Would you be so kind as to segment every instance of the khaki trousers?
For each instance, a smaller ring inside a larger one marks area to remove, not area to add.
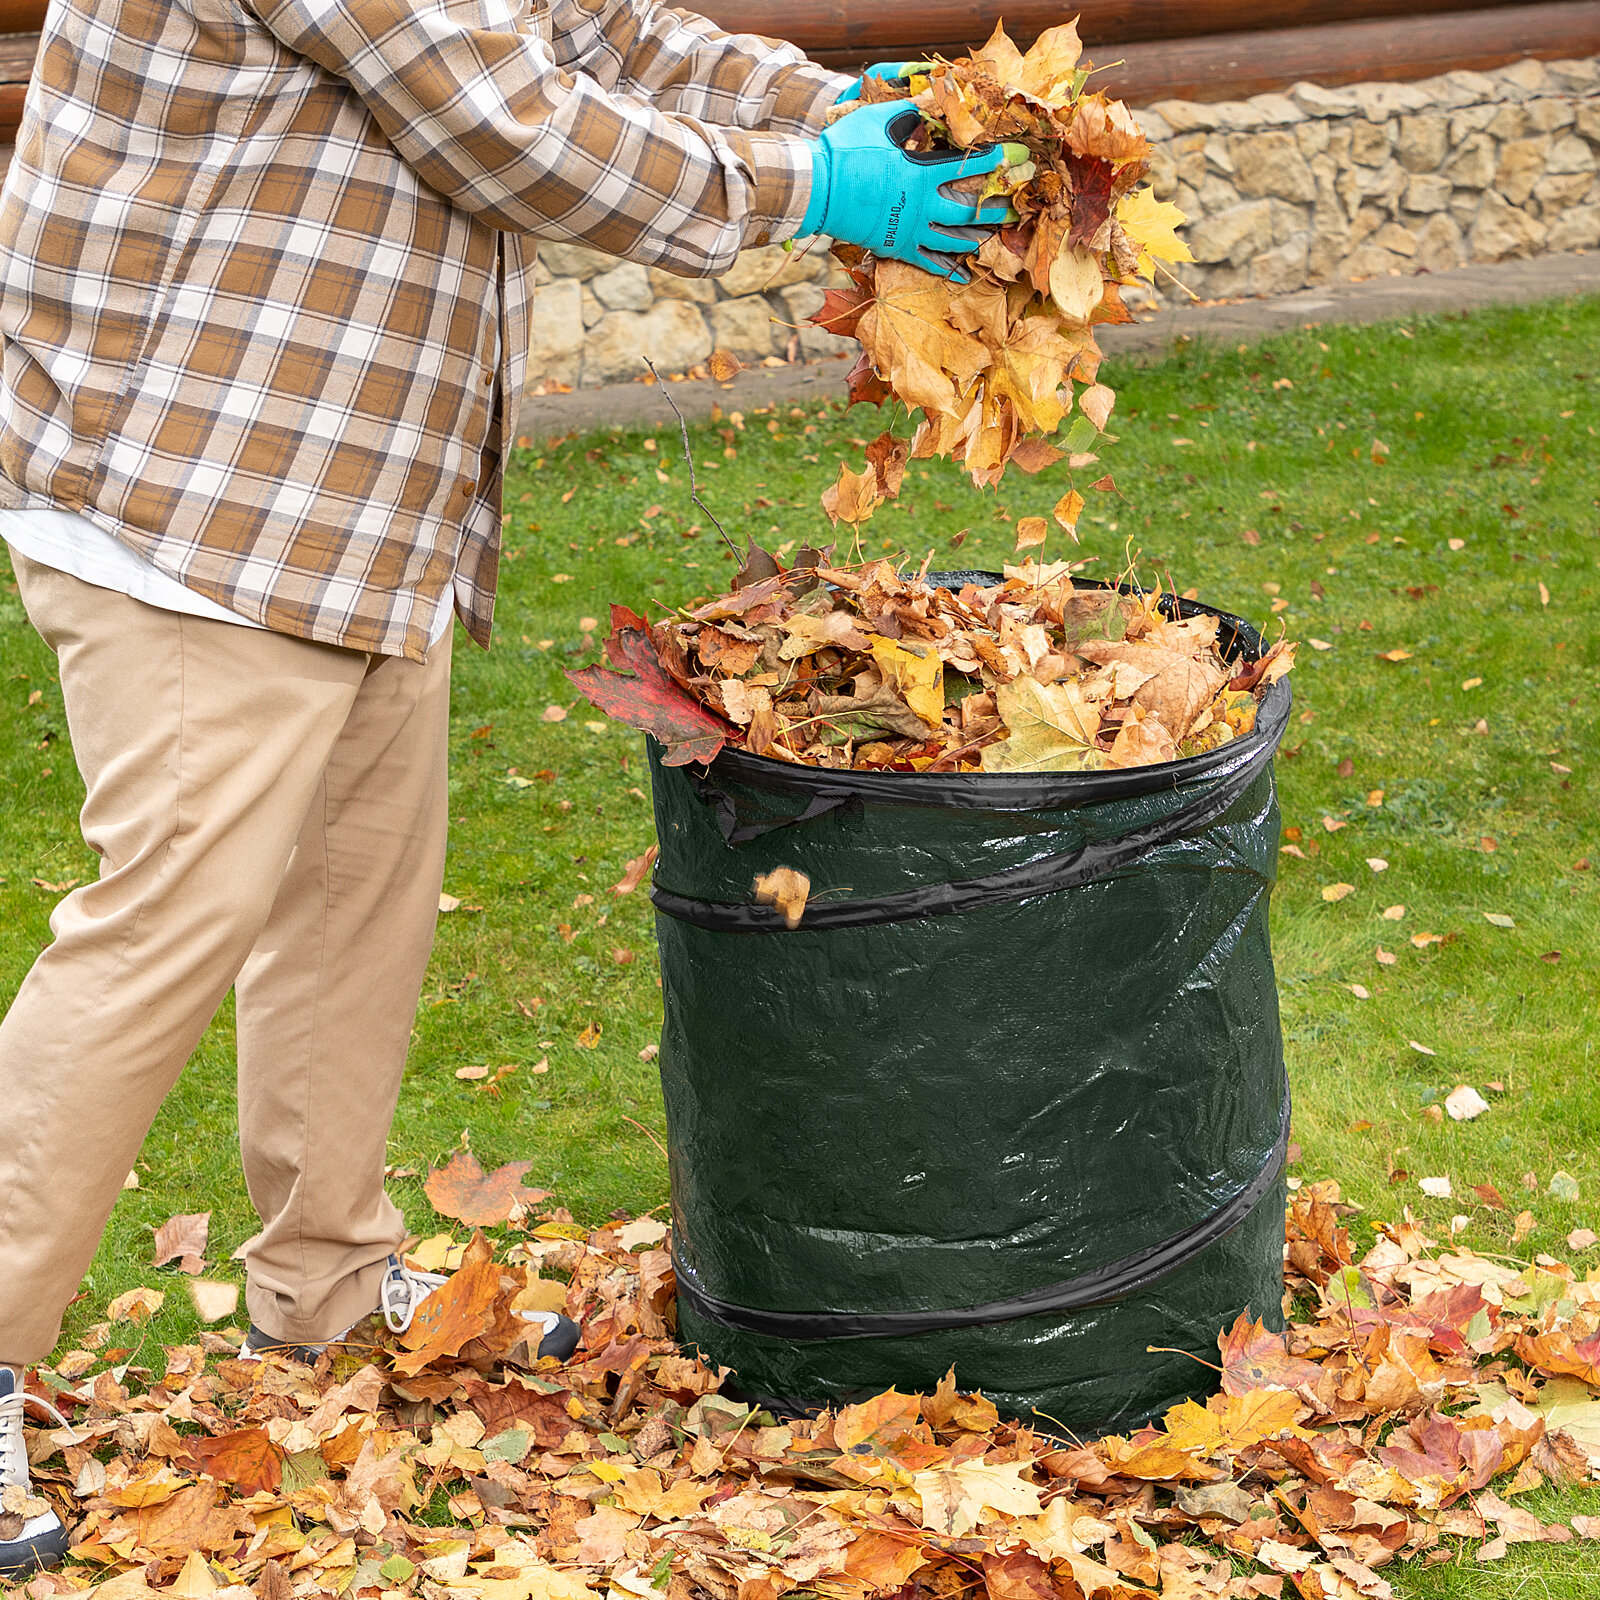
[[[54,939],[28,973],[0,1028],[0,1363],[30,1364],[46,1358],[152,1120],[231,986],[237,997],[238,1115],[245,1180],[263,1228],[245,1249],[248,1315],[267,1333],[296,1342],[327,1340],[375,1308],[384,1261],[405,1235],[402,1217],[383,1191],[387,1139],[434,931],[445,853],[449,635],[419,665],[153,608],[12,554],[28,617],[54,652],[77,763],[87,788],[81,832],[101,858],[99,878],[62,899],[50,920]]]

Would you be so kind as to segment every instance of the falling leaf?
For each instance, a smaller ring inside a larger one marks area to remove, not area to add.
[[[1341,882],[1325,886],[1321,890],[1321,898],[1327,902],[1338,902],[1354,892],[1354,885]]]
[[[1055,521],[1076,540],[1078,520],[1085,506],[1085,499],[1075,490],[1069,489],[1056,503],[1052,510],[1052,515]]]
[[[202,1323],[215,1323],[231,1317],[237,1309],[240,1295],[239,1285],[202,1278],[194,1278],[187,1286],[197,1316]]]
[[[858,474],[841,462],[837,479],[821,496],[822,508],[833,524],[844,522],[858,528],[870,518],[882,500],[874,474],[870,470]]]
[[[758,903],[775,907],[783,916],[787,927],[793,929],[800,925],[810,892],[810,879],[803,873],[789,867],[778,867],[769,873],[757,875],[752,886]]]
[[[1475,1089],[1467,1085],[1458,1085],[1444,1100],[1445,1109],[1453,1120],[1461,1121],[1474,1119],[1489,1109],[1489,1103],[1481,1097]]]
[[[730,382],[739,372],[745,370],[745,364],[729,351],[719,348],[713,350],[707,360],[707,371],[713,380],[720,383]]]
[[[640,856],[627,860],[622,878],[611,887],[614,894],[625,895],[633,893],[650,873],[659,855],[659,844],[652,843]]]
[[[1022,517],[1017,520],[1015,549],[1018,553],[1025,549],[1039,547],[1045,543],[1049,527],[1043,517]]]
[[[211,1212],[194,1214],[178,1214],[171,1217],[155,1231],[151,1266],[161,1267],[177,1259],[181,1271],[196,1276],[205,1269],[204,1257],[207,1246]]]
[[[424,1184],[424,1192],[436,1212],[474,1227],[492,1226],[507,1220],[518,1206],[527,1207],[549,1197],[549,1191],[523,1188],[521,1180],[534,1163],[526,1161],[508,1163],[487,1174],[471,1151],[458,1149],[445,1166],[431,1170]]]

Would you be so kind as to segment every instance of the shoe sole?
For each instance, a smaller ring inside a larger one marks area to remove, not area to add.
[[[27,1540],[9,1541],[0,1546],[0,1576],[8,1579],[27,1576],[56,1566],[65,1556],[69,1542],[66,1528],[58,1525],[56,1529]]]

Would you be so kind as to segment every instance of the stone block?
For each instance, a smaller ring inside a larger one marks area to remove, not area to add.
[[[1500,108],[1495,104],[1475,104],[1452,113],[1450,117],[1450,143],[1453,148],[1473,133],[1486,131]]]
[[[581,294],[580,301],[582,322],[585,328],[594,327],[606,314],[606,308],[586,282],[580,286]]]
[[[1180,182],[1172,197],[1172,202],[1191,220],[1197,219],[1202,215],[1203,209],[1196,191],[1187,184]]]
[[[614,267],[618,263],[618,258],[581,244],[547,241],[540,241],[537,252],[557,279],[568,277],[584,281]]]
[[[799,335],[801,351],[808,357],[854,354],[861,348],[856,340],[835,334],[811,324],[806,320],[822,306],[825,293],[819,284],[811,282],[786,287],[777,293],[785,308],[789,322],[795,324]]]
[[[1592,141],[1600,142],[1600,102],[1587,102],[1576,107],[1576,125],[1579,132]]]
[[[1436,174],[1418,173],[1411,176],[1402,197],[1402,206],[1405,211],[1417,213],[1442,213],[1448,207],[1453,191],[1450,181]]]
[[[1294,131],[1296,141],[1302,155],[1308,159],[1328,150],[1330,137],[1329,125],[1326,119],[1308,119],[1297,126]]]
[[[1172,138],[1176,131],[1166,118],[1152,108],[1138,108],[1133,110],[1134,119],[1145,136],[1152,144],[1159,143]]]
[[[1447,118],[1439,113],[1427,113],[1401,117],[1396,153],[1401,164],[1409,173],[1436,173],[1447,155],[1449,146],[1449,126]]]
[[[1431,98],[1413,84],[1377,81],[1352,85],[1349,91],[1354,97],[1358,108],[1370,121],[1381,121],[1398,112],[1428,110],[1432,104]]]
[[[1362,193],[1364,199],[1392,210],[1396,207],[1410,177],[1398,161],[1391,160],[1375,171],[1363,171]]]
[[[1485,126],[1485,131],[1492,137],[1498,140],[1520,139],[1532,131],[1532,121],[1527,105],[1520,103],[1507,103],[1494,108],[1493,114]]]
[[[1302,204],[1298,206],[1274,198],[1269,200],[1272,230],[1272,245],[1277,246],[1286,243],[1296,235],[1310,228],[1310,209]]]
[[[688,301],[662,299],[645,312],[611,311],[591,331],[584,351],[583,382],[588,385],[631,378],[644,371],[647,357],[662,374],[684,371],[707,360],[713,344],[700,310]]]
[[[1350,231],[1350,244],[1352,248],[1364,242],[1386,224],[1388,220],[1386,212],[1378,207],[1362,206],[1352,220]]]
[[[1197,191],[1202,213],[1213,214],[1226,210],[1238,204],[1241,197],[1236,187],[1225,179],[1209,171],[1202,180]]]
[[[1226,262],[1234,266],[1242,266],[1251,258],[1271,246],[1271,209],[1265,201],[1258,200],[1240,204],[1213,215],[1203,216],[1188,228],[1188,242],[1197,262],[1207,265]]]
[[[1550,174],[1540,179],[1534,186],[1533,197],[1539,204],[1542,215],[1548,218],[1551,214],[1576,205],[1586,197],[1592,182],[1592,174],[1579,172],[1572,174]]]
[[[1502,97],[1502,87],[1487,75],[1473,71],[1461,69],[1452,71],[1445,75],[1446,79],[1468,97],[1469,101],[1495,101]]]
[[[1243,194],[1255,197],[1273,196],[1293,202],[1308,203],[1316,198],[1316,181],[1293,134],[1278,130],[1233,137],[1231,152],[1236,170],[1236,185]]]
[[[1349,254],[1339,266],[1339,275],[1348,280],[1364,279],[1409,273],[1411,269],[1410,259],[1396,255],[1368,241],[1360,245]]]
[[[1517,62],[1498,69],[1490,75],[1509,91],[1520,91],[1524,97],[1530,98],[1551,93],[1555,85],[1544,63],[1531,57],[1527,57]]]
[[[1431,216],[1418,235],[1417,243],[1416,266],[1431,273],[1446,271],[1462,263],[1466,253],[1463,237],[1460,229],[1452,218],[1444,214]]]
[[[1249,102],[1263,126],[1287,126],[1299,124],[1306,120],[1306,113],[1287,96],[1278,93],[1268,92],[1250,97]]]
[[[1513,206],[1520,206],[1529,198],[1536,180],[1544,174],[1546,157],[1551,147],[1550,136],[1540,135],[1524,139],[1512,140],[1502,146],[1492,186]]]
[[[1476,133],[1467,136],[1446,165],[1443,173],[1457,188],[1484,189],[1494,180],[1496,169],[1496,152],[1494,143],[1486,134]]]
[[[1596,165],[1595,156],[1583,139],[1573,134],[1567,134],[1556,139],[1549,149],[1545,163],[1545,171],[1554,174],[1573,174],[1594,172]]]
[[[1546,249],[1553,252],[1595,248],[1600,245],[1600,205],[1585,205],[1564,210],[1550,222],[1544,243]]]
[[[1591,59],[1578,59],[1545,62],[1546,69],[1557,86],[1567,93],[1592,93],[1600,88],[1600,64]]]
[[[596,275],[586,286],[608,310],[643,311],[649,309],[655,298],[646,269],[636,262],[624,262],[607,272]]]
[[[1387,222],[1372,235],[1372,243],[1398,256],[1414,258],[1418,250],[1417,236],[1408,228],[1398,223]]]
[[[1475,221],[1481,202],[1481,193],[1477,191],[1457,190],[1452,196],[1448,210],[1451,218],[1464,230],[1469,230]]]
[[[558,279],[536,290],[529,313],[528,379],[536,381],[550,374],[552,367],[579,356],[584,346],[584,327],[581,315],[581,286],[575,279]]]
[[[1148,179],[1157,200],[1170,200],[1178,184],[1178,165],[1172,153],[1160,147],[1152,151],[1149,164]]]
[[[1212,130],[1222,125],[1214,105],[1182,100],[1162,100],[1154,103],[1149,109],[1162,118],[1176,135],[1199,130]]]
[[[731,299],[762,293],[795,283],[815,279],[824,269],[828,256],[825,242],[819,241],[808,250],[801,246],[789,253],[779,245],[743,251],[732,267],[716,281],[724,295]]]
[[[1506,201],[1500,193],[1490,190],[1485,193],[1472,227],[1468,242],[1472,261],[1489,262],[1532,255],[1544,242],[1547,230],[1541,223]]]
[[[1289,94],[1295,104],[1309,116],[1329,117],[1349,114],[1357,109],[1356,97],[1347,89],[1332,89],[1310,82],[1302,81],[1292,86]]]
[[[1236,169],[1230,154],[1227,141],[1224,136],[1213,134],[1206,139],[1203,150],[1208,168],[1227,177],[1232,177]],[[1242,140],[1256,135],[1234,135],[1234,140]]]
[[[1256,295],[1275,295],[1291,293],[1303,287],[1307,281],[1309,248],[1311,239],[1309,232],[1303,231],[1257,256],[1249,263],[1249,292]]]
[[[758,358],[774,354],[780,343],[775,336],[781,331],[774,326],[772,307],[762,294],[752,294],[741,298],[720,301],[710,309],[710,323],[714,346],[744,357]],[[787,330],[783,330],[783,342],[787,342]]]
[[[1535,132],[1554,133],[1571,126],[1575,122],[1576,111],[1571,101],[1560,98],[1548,98],[1529,102],[1527,108],[1530,130]]]
[[[1206,156],[1202,150],[1185,152],[1175,162],[1177,181],[1196,189],[1205,179],[1208,169]]]
[[[1341,219],[1335,219],[1319,212],[1314,219],[1314,229],[1308,257],[1308,273],[1313,281],[1321,281],[1336,275],[1338,264],[1350,251],[1352,244],[1349,225]]]
[[[1359,165],[1372,167],[1379,166],[1388,159],[1392,144],[1392,132],[1388,122],[1357,118],[1350,124],[1350,160]]]
[[[703,305],[710,305],[718,298],[714,279],[682,277],[653,266],[648,273],[651,290],[656,298],[680,299]]]
[[[1208,273],[1205,292],[1208,297],[1219,299],[1240,298],[1251,294],[1250,282],[1251,266],[1247,263],[1240,265],[1223,264],[1214,268]]]
[[[1367,173],[1357,168],[1346,168],[1338,173],[1334,181],[1334,188],[1339,201],[1347,215],[1354,217],[1361,207]]]
[[[1214,104],[1213,109],[1217,116],[1217,126],[1222,129],[1238,131],[1249,130],[1261,126],[1261,117],[1250,101],[1223,101]]]
[[[1451,75],[1443,75],[1416,81],[1414,87],[1427,95],[1434,106],[1442,110],[1450,110],[1473,103],[1481,97],[1477,93],[1463,85],[1453,82]]]

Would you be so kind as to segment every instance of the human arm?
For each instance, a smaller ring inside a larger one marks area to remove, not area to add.
[[[257,0],[259,18],[284,44],[349,84],[407,163],[435,190],[496,228],[585,243],[622,257],[689,275],[714,275],[729,267],[743,246],[793,235],[809,200],[812,157],[807,140],[782,133],[713,124],[609,90],[589,75],[562,70],[545,41],[511,24],[475,25],[443,0]]]

